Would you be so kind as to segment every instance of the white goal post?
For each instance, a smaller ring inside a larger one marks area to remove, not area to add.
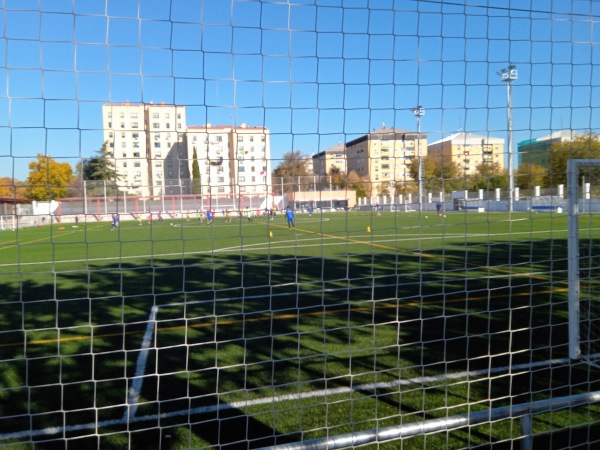
[[[580,195],[579,182],[580,170],[584,168],[600,168],[600,159],[572,159],[568,161],[567,172],[568,196],[568,284],[569,318],[569,355],[571,359],[588,359],[593,352],[588,348],[582,349],[582,331],[583,325],[581,315],[582,294],[581,289],[581,267],[579,218],[583,210],[581,206],[587,200]]]

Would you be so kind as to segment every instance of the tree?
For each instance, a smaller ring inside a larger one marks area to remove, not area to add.
[[[346,179],[347,187],[356,191],[356,197],[370,197],[372,190],[372,186],[369,180],[362,180],[359,176],[356,171],[352,171],[348,173]]]
[[[10,177],[2,177],[0,180],[0,197],[13,198],[21,199],[25,198],[25,194],[22,182]]]
[[[515,182],[516,186],[522,189],[532,189],[536,186],[544,186],[546,181],[547,171],[541,166],[531,163],[522,163],[519,167],[516,173],[516,178]]]
[[[507,189],[509,185],[508,172],[506,169],[502,169],[499,163],[483,162],[476,166],[476,174],[468,180],[469,189],[476,190],[482,189],[485,190],[493,190],[497,188],[503,189]]]
[[[459,166],[450,159],[438,156],[427,156],[422,158],[422,165],[423,187],[425,191],[437,193],[440,192],[449,192],[462,189],[464,188],[464,181]],[[417,192],[412,190],[412,188],[417,188],[418,178],[418,159],[414,158],[409,167],[409,171],[411,176],[415,182],[411,187],[410,192]]]
[[[30,172],[26,182],[25,197],[31,199],[41,201],[55,200],[66,196],[67,192],[67,186],[71,183],[72,179],[73,171],[69,163],[59,163],[51,157],[41,154],[37,154],[37,160],[29,164]]]
[[[194,148],[193,151],[192,174],[192,194],[202,194],[201,187],[201,178],[199,165],[198,161],[196,148]]]
[[[102,183],[88,184],[88,192],[93,195],[103,195],[106,188],[106,194],[111,196],[116,194],[118,190],[117,186],[118,176],[114,161],[114,158],[108,146],[107,140],[98,151],[97,149],[97,155],[89,159],[85,160],[81,169],[84,181],[97,181]]]
[[[553,145],[551,149],[550,169],[546,175],[546,186],[555,186],[561,184],[567,185],[567,161],[570,159],[596,159],[600,158],[600,136],[592,134],[576,137],[571,141],[566,141]],[[586,176],[586,171],[581,171],[580,176]],[[598,169],[593,172],[598,176]]]
[[[273,178],[281,178],[279,185],[274,180],[273,185],[274,191],[281,195],[281,187],[282,183],[284,192],[291,192],[300,189],[295,187],[297,184],[298,177],[308,175],[306,163],[300,151],[292,151],[284,154],[283,158],[274,170],[272,174]]]
[[[333,188],[342,189],[346,186],[346,177],[339,167],[335,166],[331,166],[329,171],[329,175],[331,178],[331,184]]]

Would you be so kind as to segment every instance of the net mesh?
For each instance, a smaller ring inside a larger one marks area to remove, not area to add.
[[[487,448],[519,442],[547,448],[598,444],[598,367],[569,357],[567,159],[599,158],[597,86],[599,3],[591,0],[532,2],[510,6],[502,2],[320,0],[211,2],[196,0],[45,1],[5,0],[0,8],[0,287],[0,446],[8,448],[256,448],[336,437],[341,448]],[[598,237],[600,207],[597,168],[584,173],[580,222],[580,344],[585,358],[598,353]]]

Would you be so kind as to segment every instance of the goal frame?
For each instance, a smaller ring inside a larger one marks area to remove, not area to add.
[[[580,203],[586,199],[580,198],[579,185],[578,181],[579,177],[580,168],[584,167],[593,168],[600,168],[600,159],[570,159],[567,163],[568,214],[568,298],[569,320],[569,357],[573,360],[581,359],[585,357],[581,351],[580,328],[580,286],[579,245],[579,219]]]

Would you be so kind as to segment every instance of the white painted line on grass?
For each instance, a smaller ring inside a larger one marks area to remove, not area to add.
[[[205,414],[232,409],[242,409],[248,407],[288,401],[295,401],[320,397],[391,388],[401,386],[421,385],[439,381],[446,381],[464,378],[471,378],[502,373],[513,373],[517,371],[524,371],[568,363],[569,358],[563,358],[545,361],[472,371],[464,371],[451,374],[444,374],[435,376],[419,377],[388,382],[373,383],[329,389],[318,390],[294,394],[286,394],[278,396],[266,397],[229,403],[221,403],[165,413],[134,417],[126,414],[122,419],[115,419],[98,422],[60,427],[55,426],[36,430],[30,430],[0,434],[0,441],[12,439],[29,438],[62,434],[89,429],[93,430],[116,425],[153,421],[175,417],[189,415]]]
[[[156,315],[158,310],[158,306],[153,306],[148,320],[146,330],[143,337],[141,349],[136,365],[136,371],[131,384],[127,401],[127,407],[123,419],[125,421],[134,417],[137,411],[140,394],[143,384],[149,350],[153,340],[154,331],[156,326]]]

